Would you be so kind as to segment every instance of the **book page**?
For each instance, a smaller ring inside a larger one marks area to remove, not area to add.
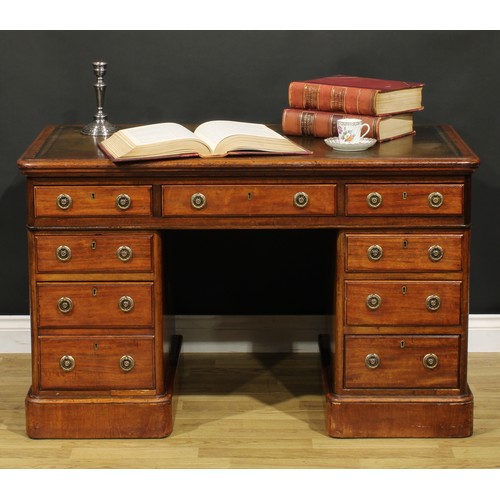
[[[194,133],[209,146],[212,151],[215,151],[216,147],[224,138],[235,135],[242,136],[257,137],[275,139],[280,139],[282,136],[268,127],[262,124],[244,122],[219,120],[204,123],[197,127]]]
[[[179,124],[169,122],[135,127],[122,130],[122,134],[132,141],[134,145],[139,146],[153,144],[172,140],[187,139],[196,139],[196,136],[187,128]]]

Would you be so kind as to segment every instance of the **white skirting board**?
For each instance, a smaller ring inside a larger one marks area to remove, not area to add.
[[[175,316],[175,333],[183,335],[183,352],[317,352],[317,335],[327,332],[331,318],[324,316],[295,316],[291,315],[279,316],[204,316]],[[478,314],[469,316],[469,352],[500,352],[500,314]],[[27,353],[31,352],[30,327],[30,316],[0,316],[0,353]]]

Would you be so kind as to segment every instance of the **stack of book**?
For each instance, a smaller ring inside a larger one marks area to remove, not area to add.
[[[311,80],[291,82],[289,86],[289,108],[284,109],[282,117],[282,126],[284,134],[320,137],[324,138],[338,136],[336,121],[341,118],[359,118],[370,126],[370,132],[365,136],[381,142],[409,135],[414,134],[414,112],[422,110],[422,97],[423,83],[397,81],[339,75]]]

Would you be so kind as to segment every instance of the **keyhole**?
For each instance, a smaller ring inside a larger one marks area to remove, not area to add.
[[[98,350],[98,343],[94,343],[94,349],[97,350]]]
[[[92,294],[95,298],[97,295],[97,288],[93,288],[92,290]]]
[[[403,285],[401,291],[402,289],[402,294],[405,295],[406,295],[407,291],[407,286]]]
[[[405,200],[407,199],[408,195],[408,193],[407,192],[403,192],[402,194],[402,198]]]
[[[401,340],[400,343],[400,348],[403,349],[405,348],[405,340]]]
[[[403,240],[403,249],[407,249],[409,244],[408,241],[409,240]]]
[[[91,243],[91,249],[94,250],[96,249],[96,242],[94,239]]]
[[[95,197],[95,193],[93,191],[91,194],[91,197],[94,201]]]
[[[247,197],[248,195],[248,200],[251,200],[252,198],[252,193],[250,192],[248,192]]]

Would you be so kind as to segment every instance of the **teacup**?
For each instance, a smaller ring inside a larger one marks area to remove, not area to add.
[[[340,143],[348,144],[352,144],[357,143],[369,133],[370,129],[370,125],[366,123],[363,123],[361,119],[353,118],[342,118],[337,121],[338,138]],[[367,130],[361,136],[362,129],[367,126]]]

